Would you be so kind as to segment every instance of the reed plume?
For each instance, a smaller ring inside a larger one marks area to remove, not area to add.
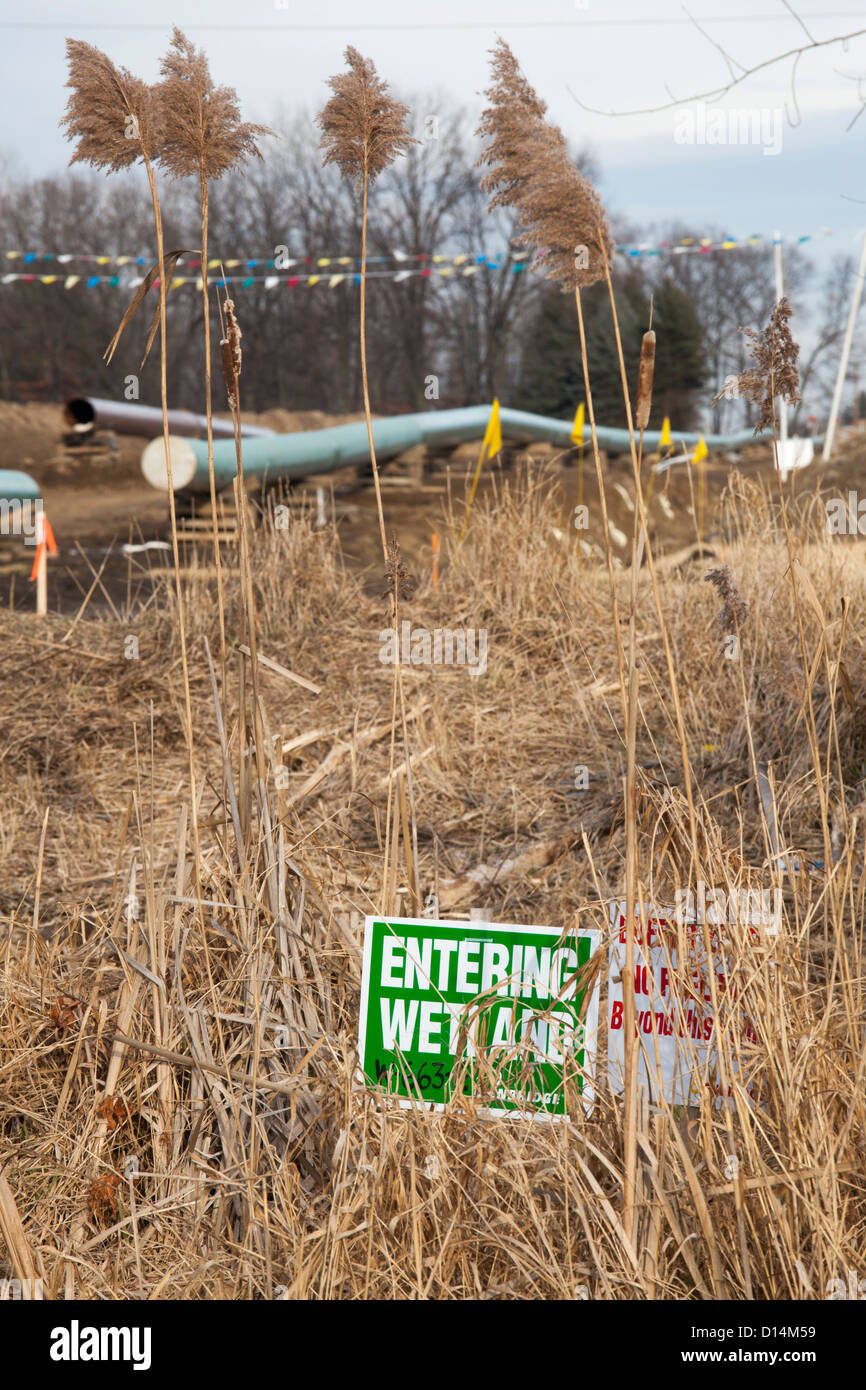
[[[347,46],[344,57],[350,71],[332,76],[327,82],[333,93],[317,119],[322,131],[321,146],[324,150],[323,165],[336,164],[344,176],[355,179],[358,192],[364,183],[370,184],[416,141],[410,135],[407,123],[409,108],[391,97],[387,85],[378,75],[373,60],[365,59],[353,46]]]
[[[69,78],[66,84],[72,90],[60,124],[69,140],[77,142],[70,163],[86,163],[110,173],[129,168],[140,159],[148,166],[159,157],[162,143],[162,106],[156,90],[124,68],[116,66],[104,52],[83,41],[66,39]]]
[[[544,268],[547,278],[558,280],[564,291],[572,291],[602,279],[614,253],[605,210],[592,184],[579,171],[570,158],[562,131],[545,119],[546,108],[524,76],[509,46],[501,38],[493,51],[491,70],[494,79],[486,94],[490,105],[484,111],[476,134],[488,140],[478,162],[490,170],[482,178],[482,189],[490,195],[489,208],[509,206],[517,213],[518,243],[535,250],[534,269]]]
[[[545,120],[545,107],[526,80],[507,44],[499,39],[492,56],[492,83],[486,94],[489,103],[477,132],[488,140],[479,162],[489,167],[481,186],[490,196],[490,207],[511,206],[517,215],[518,242],[537,253],[533,269],[541,268],[575,296],[587,403],[602,512],[626,736],[626,933],[623,998],[625,1120],[625,1168],[623,1184],[624,1229],[631,1239],[636,1215],[637,1149],[637,1065],[634,978],[635,949],[634,920],[637,892],[636,758],[637,684],[636,632],[638,546],[636,534],[633,550],[628,662],[627,669],[620,635],[618,607],[604,488],[592,398],[580,289],[604,278],[608,284],[625,391],[627,416],[631,427],[631,415],[610,273],[613,246],[604,209],[590,181],[581,175],[568,154],[562,130]],[[637,497],[640,504],[639,464],[631,435]]]
[[[66,39],[70,94],[61,124],[68,138],[77,142],[70,163],[87,162],[110,173],[127,168],[141,159],[144,166],[151,198],[156,243],[159,284],[160,382],[162,417],[183,676],[190,794],[195,803],[196,777],[192,709],[175,501],[172,474],[167,394],[166,283],[168,265],[177,259],[165,254],[162,213],[154,168],[163,150],[165,106],[162,91],[114,64],[104,52],[80,40]],[[202,924],[199,832],[195,810],[192,817],[195,882]]]
[[[173,177],[197,176],[203,180],[219,179],[229,172],[240,169],[250,158],[263,159],[257,140],[274,133],[266,126],[241,121],[237,92],[229,86],[217,86],[212,79],[206,54],[192,44],[176,25],[170,47],[160,64],[163,80],[157,89],[162,103],[162,132],[161,163]]]
[[[386,83],[378,75],[372,60],[366,59],[352,46],[347,46],[344,57],[349,70],[328,79],[332,94],[317,119],[322,132],[323,166],[335,163],[345,177],[353,179],[362,198],[360,304],[360,347],[363,400],[386,578],[392,581],[393,558],[387,539],[381,490],[372,429],[366,349],[366,292],[368,197],[370,184],[397,158],[417,142],[408,130],[409,109],[391,96]],[[394,708],[392,718],[396,715],[396,697],[399,692],[406,771],[412,819],[412,875],[416,889],[419,882],[417,819],[402,674],[399,662],[395,666]],[[388,863],[390,846],[392,783],[389,779],[383,883],[386,894],[389,880]],[[400,584],[394,581],[391,598],[392,620],[396,631]],[[392,724],[391,760],[393,773],[394,732]],[[411,847],[406,843],[407,863]]]
[[[161,164],[173,178],[197,177],[199,181],[201,237],[201,286],[204,318],[206,414],[209,480],[220,629],[221,674],[225,688],[226,672],[226,644],[222,569],[218,535],[218,514],[213,457],[212,394],[212,371],[208,275],[209,181],[241,169],[250,158],[263,159],[257,140],[273,133],[263,125],[241,122],[238,96],[233,88],[214,84],[205,52],[192,44],[179,27],[175,26],[169,50],[161,62],[162,81],[157,89],[161,99],[163,130]]]
[[[367,210],[369,185],[399,156],[406,153],[415,141],[408,130],[408,108],[391,97],[386,83],[379,78],[372,60],[366,59],[352,46],[347,46],[344,57],[350,70],[327,79],[332,95],[317,118],[321,133],[322,165],[336,164],[344,176],[354,180],[356,189],[362,195],[362,230],[360,308],[360,343],[364,407],[379,516],[381,542],[386,566],[388,562],[388,549],[378,470],[373,441],[366,354],[366,278]]]

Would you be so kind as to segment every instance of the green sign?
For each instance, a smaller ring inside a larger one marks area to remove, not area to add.
[[[598,1008],[598,983],[587,995],[585,966],[600,942],[598,931],[559,931],[549,927],[366,917],[359,1048],[364,1084],[401,1098],[401,1103],[425,1102],[440,1107],[457,1093],[474,1096],[492,1115],[516,1111],[554,1115],[566,1114],[564,1079],[572,1078],[587,1105],[591,1104]]]

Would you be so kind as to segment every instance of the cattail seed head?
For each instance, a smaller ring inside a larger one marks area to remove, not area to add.
[[[636,425],[639,431],[644,431],[649,423],[652,399],[656,335],[652,329],[643,334],[641,349],[638,378],[638,385],[635,418]]]
[[[224,303],[225,321],[225,334],[220,341],[221,358],[229,406],[232,411],[237,410],[239,397],[238,383],[242,365],[242,350],[240,344],[242,334],[234,312],[233,301],[227,297]]]

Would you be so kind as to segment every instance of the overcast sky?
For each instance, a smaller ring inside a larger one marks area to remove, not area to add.
[[[794,107],[791,59],[765,68],[700,113],[696,106],[639,115],[591,114],[576,102],[606,112],[627,112],[709,92],[728,81],[728,68],[715,43],[749,68],[810,41],[822,40],[866,28],[866,5],[819,8],[815,0],[806,0],[799,24],[781,0],[727,0],[693,0],[688,10],[705,32],[701,33],[673,0],[436,0],[320,0],[313,5],[281,0],[157,0],[147,5],[110,0],[0,0],[0,152],[19,174],[61,171],[70,153],[56,126],[65,102],[64,37],[84,37],[145,78],[154,79],[174,22],[206,49],[215,79],[237,87],[246,117],[268,121],[279,108],[317,110],[328,95],[324,79],[340,69],[347,42],[373,58],[383,76],[403,92],[443,91],[477,108],[487,79],[487,52],[498,33],[506,38],[568,138],[593,150],[602,171],[601,192],[610,209],[643,226],[675,216],[719,228],[736,237],[781,231],[787,239],[832,228],[818,251],[822,258],[834,249],[850,252],[866,220],[865,186],[863,153],[866,114],[846,131],[858,110],[858,80],[866,100],[866,36],[806,53],[799,62]],[[699,122],[719,120],[712,107],[754,111],[757,139],[750,143],[705,143]]]

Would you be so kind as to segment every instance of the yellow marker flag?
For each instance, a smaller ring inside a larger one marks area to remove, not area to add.
[[[708,449],[702,435],[701,435],[695,450],[692,462],[696,464],[708,457]]]
[[[672,444],[671,430],[669,417],[664,417],[661,435],[659,441],[659,448],[666,447],[670,447]]]
[[[500,421],[500,409],[498,399],[494,399],[490,417],[485,432],[461,531],[457,551],[458,555],[466,532],[470,512],[476,493],[485,457],[489,458],[500,452],[503,444]]]
[[[483,441],[483,446],[486,446],[487,456],[491,457],[501,451],[503,445],[500,422],[500,408],[498,399],[494,399],[493,405]]]
[[[580,446],[583,444],[583,435],[585,411],[584,403],[582,401],[577,409],[571,435],[571,440],[575,445]]]

